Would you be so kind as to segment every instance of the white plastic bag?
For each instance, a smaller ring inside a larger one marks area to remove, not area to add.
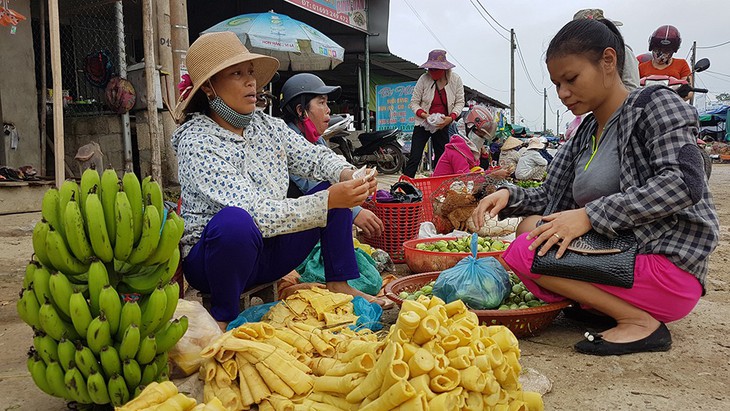
[[[429,115],[424,123],[424,128],[430,133],[434,133],[439,129],[438,127],[443,121],[445,116],[440,113],[434,113]]]
[[[222,333],[219,325],[203,306],[200,302],[180,299],[173,318],[179,318],[184,315],[188,317],[189,324],[187,331],[174,347],[169,352],[169,357],[177,367],[181,373],[172,372],[178,376],[188,376],[198,371],[202,360],[200,352],[214,340],[218,338]]]
[[[522,220],[522,218],[517,217],[500,220],[496,217],[490,217],[487,212],[485,215],[485,222],[479,230],[475,230],[475,226],[472,218],[468,218],[466,222],[467,224],[467,230],[472,233],[476,233],[480,236],[485,237],[502,237],[514,233],[517,227]]]

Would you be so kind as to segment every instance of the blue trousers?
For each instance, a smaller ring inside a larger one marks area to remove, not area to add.
[[[211,294],[211,314],[216,320],[229,322],[238,316],[240,295],[244,291],[257,285],[278,280],[302,263],[319,240],[321,243],[326,281],[345,281],[359,277],[352,239],[352,213],[350,209],[329,209],[326,226],[269,238],[264,238],[251,216],[246,210],[236,207],[226,207],[218,212],[206,226],[199,240],[182,262],[184,274],[191,286],[202,292]],[[330,183],[322,183],[309,192],[313,193],[328,188]]]

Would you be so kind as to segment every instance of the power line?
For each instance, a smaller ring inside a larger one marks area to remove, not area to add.
[[[717,76],[710,72],[705,71],[703,74],[705,74],[717,80],[728,82],[730,83],[730,80],[727,79],[722,77]],[[729,75],[728,77],[730,77]]]
[[[479,0],[476,0],[476,1],[479,5],[490,18],[500,27],[504,30],[508,32],[511,31],[497,21],[488,11]]]
[[[521,50],[521,47],[517,38],[516,33],[515,36],[515,41],[519,59],[527,77],[529,82],[533,89],[537,94],[542,96],[543,93],[540,91],[531,78],[525,62],[524,57]]]
[[[730,44],[730,40],[729,40],[722,43],[710,46],[696,46],[697,49],[709,49],[718,47]]]
[[[509,39],[497,30],[497,29],[490,21],[490,20],[485,17],[477,5],[476,5],[474,0],[470,0],[471,4],[472,4],[479,14],[488,24],[497,34],[505,40],[509,42]]]
[[[730,77],[730,75],[724,73],[714,72],[716,71],[705,70],[705,73],[710,73],[722,76],[729,77]]]

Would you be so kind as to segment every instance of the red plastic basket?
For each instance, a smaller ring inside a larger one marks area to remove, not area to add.
[[[442,271],[455,266],[459,261],[472,254],[469,252],[441,252],[422,250],[415,247],[421,243],[430,243],[442,240],[448,241],[457,239],[457,237],[438,237],[434,238],[430,238],[409,240],[404,243],[404,249],[405,261],[412,273],[417,273]],[[511,269],[502,258],[503,251],[485,251],[477,253],[477,258],[494,257],[502,264],[505,269],[509,271]],[[509,244],[509,242],[504,243]]]
[[[377,203],[375,196],[371,196],[363,205],[363,208],[371,211],[382,220],[384,226],[384,230],[381,236],[375,237],[369,237],[362,235],[360,241],[385,251],[389,254],[394,263],[401,263],[405,262],[403,243],[417,237],[420,225],[423,220],[423,209],[425,201],[414,203]]]
[[[433,221],[433,208],[431,202],[431,195],[441,184],[443,182],[452,178],[460,176],[460,174],[452,174],[443,176],[424,178],[413,178],[403,175],[400,177],[400,181],[405,181],[415,186],[422,191],[424,200],[423,209],[423,221]]]

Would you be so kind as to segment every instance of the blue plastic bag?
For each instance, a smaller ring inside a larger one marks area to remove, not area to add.
[[[433,294],[448,303],[461,299],[470,309],[492,309],[498,307],[509,294],[511,287],[509,274],[495,257],[477,258],[477,246],[478,234],[472,234],[471,245],[472,255],[464,258],[453,267],[442,272],[437,279],[433,288]]]

